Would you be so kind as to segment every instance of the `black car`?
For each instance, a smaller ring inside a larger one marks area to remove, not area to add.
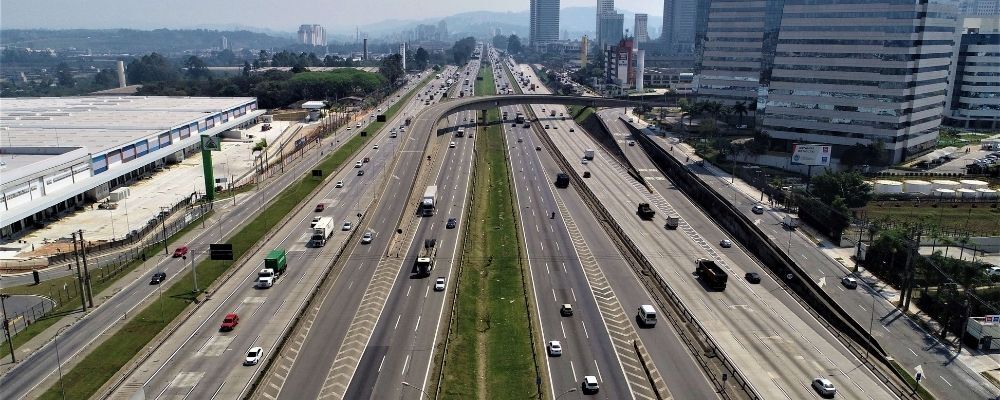
[[[749,272],[745,274],[745,278],[748,282],[756,284],[761,282],[761,278],[758,272]]]
[[[358,170],[357,175],[358,176],[362,176],[364,175],[364,171],[363,170]]]
[[[159,284],[164,281],[165,281],[167,275],[163,272],[157,272],[152,275],[150,282],[150,285],[154,285]]]
[[[446,224],[446,228],[448,229],[452,229],[456,227],[457,223],[457,219],[453,218],[449,218]]]

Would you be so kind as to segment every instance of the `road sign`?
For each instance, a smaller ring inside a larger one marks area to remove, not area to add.
[[[829,166],[832,154],[830,145],[809,144],[794,144],[793,147],[791,162],[794,165],[821,166]]]
[[[210,260],[234,260],[234,255],[231,243],[217,243],[215,244],[210,244]]]
[[[206,135],[202,135],[201,138],[202,149],[210,151],[221,151],[221,140],[219,137]]]
[[[986,315],[984,319],[984,323],[989,324],[995,324],[1000,323],[1000,315]]]

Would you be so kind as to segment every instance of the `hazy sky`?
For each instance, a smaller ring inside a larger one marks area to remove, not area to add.
[[[289,32],[296,31],[300,24],[315,23],[323,25],[330,31],[353,31],[353,26],[393,19],[416,19],[441,17],[462,12],[479,10],[500,11],[523,11],[529,8],[529,0],[500,1],[492,0],[371,0],[354,1],[336,0],[331,1],[243,0],[1,0],[0,5],[0,28],[136,28],[140,29],[188,27],[236,24]],[[616,7],[656,15],[662,14],[662,0],[616,0]],[[561,0],[561,7],[584,6],[596,6],[596,0]]]

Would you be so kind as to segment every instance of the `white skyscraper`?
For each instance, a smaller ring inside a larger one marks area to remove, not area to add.
[[[530,13],[529,42],[531,47],[546,43],[555,42],[559,40],[559,24],[560,0],[531,0],[530,5]]]
[[[615,14],[614,5],[614,0],[597,0],[596,14],[595,33],[596,33],[595,38],[599,44],[603,37],[602,33],[602,15],[608,15]]]
[[[634,27],[634,35],[637,43],[643,43],[649,41],[649,36],[647,28],[648,22],[648,14],[637,13],[635,14]]]

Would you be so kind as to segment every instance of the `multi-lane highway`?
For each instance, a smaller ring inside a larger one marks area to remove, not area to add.
[[[595,159],[585,164],[582,158],[585,149],[600,149],[588,136],[568,132],[572,126],[556,118],[542,118],[539,123],[552,126],[547,131],[567,159],[576,163],[577,172],[591,171],[592,178],[585,180],[605,206],[711,336],[758,392],[765,398],[800,398],[816,396],[809,384],[814,377],[825,377],[835,382],[842,395],[860,398],[890,398],[895,397],[866,370],[857,368],[858,361],[821,325],[775,283],[767,280],[761,285],[752,285],[741,279],[745,272],[761,271],[757,263],[738,247],[725,249],[717,244],[726,237],[723,232],[693,204],[660,176],[651,178],[652,193],[629,176],[615,160],[599,151]],[[712,258],[729,271],[730,285],[724,292],[709,292],[692,274],[697,258]],[[639,202],[651,203],[659,215],[653,222],[641,222],[634,213]],[[669,232],[663,228],[663,214],[679,215],[683,221],[681,229]],[[637,165],[639,169],[648,170],[649,166]]]
[[[350,245],[345,257],[343,271],[325,295],[307,329],[295,335],[285,357],[272,369],[275,376],[268,376],[258,390],[258,396],[295,399],[331,396],[335,398],[420,398],[420,391],[404,386],[403,382],[422,388],[427,378],[446,293],[432,289],[438,276],[445,278],[447,290],[451,290],[451,266],[459,244],[461,222],[453,229],[445,228],[449,217],[462,222],[475,137],[425,136],[438,124],[420,115],[404,137],[399,158],[374,213],[364,229],[379,233],[371,245]],[[435,267],[428,276],[418,276],[413,269],[415,257],[423,248],[426,239],[436,239]],[[438,186],[436,211],[433,216],[417,217],[416,198],[411,197],[411,191],[419,196],[428,185]],[[475,120],[472,111],[453,115],[443,124],[452,128]],[[473,77],[478,69],[478,62],[467,65]],[[452,78],[454,71],[442,73],[442,80]],[[455,85],[465,85],[460,79]]]
[[[259,346],[264,348],[264,360],[271,358],[275,345],[309,295],[333,262],[335,256],[348,238],[357,238],[358,213],[364,213],[388,178],[384,171],[399,147],[400,139],[389,138],[388,131],[401,125],[405,114],[423,107],[423,102],[414,98],[371,140],[370,147],[361,151],[358,167],[349,162],[336,176],[328,178],[309,203],[293,215],[287,224],[280,225],[257,254],[248,261],[227,281],[141,365],[132,373],[117,391],[125,396],[142,389],[148,398],[175,398],[179,397],[208,398],[235,398],[245,394],[261,365],[240,367],[249,348]],[[288,251],[288,270],[270,289],[257,289],[253,284],[266,252],[272,248],[282,248]],[[352,223],[350,229],[337,230],[324,247],[307,247],[311,224],[315,216],[332,217],[338,229],[345,223]],[[230,332],[219,332],[219,325],[228,312],[240,315],[240,324]],[[321,203],[327,205],[322,211],[316,211],[315,205]]]
[[[679,149],[673,150],[676,144],[672,139],[659,136],[646,130],[647,134],[662,148],[683,162],[705,182],[739,209],[765,233],[774,243],[778,243],[826,293],[843,307],[851,317],[866,327],[873,320],[878,326],[871,330],[872,335],[895,361],[914,374],[920,368],[925,378],[921,384],[940,397],[971,398],[992,398],[1000,396],[1000,391],[962,363],[955,361],[955,351],[940,341],[918,324],[901,314],[895,304],[885,298],[884,294],[863,284],[856,290],[848,289],[839,284],[839,279],[850,272],[850,267],[832,259],[821,251],[812,238],[799,231],[789,231],[782,226],[781,219],[787,214],[779,208],[773,208],[753,197],[733,188],[732,181],[711,164],[697,165],[697,157],[686,158]],[[608,124],[614,134],[622,140],[631,134],[622,121],[624,109],[610,109],[598,113]],[[633,163],[648,159],[641,151],[626,151]],[[765,213],[757,215],[752,212],[752,207],[758,204],[765,206]],[[645,124],[633,119],[635,127],[645,128]],[[650,162],[644,168],[656,169]],[[628,150],[639,150],[638,146]]]

